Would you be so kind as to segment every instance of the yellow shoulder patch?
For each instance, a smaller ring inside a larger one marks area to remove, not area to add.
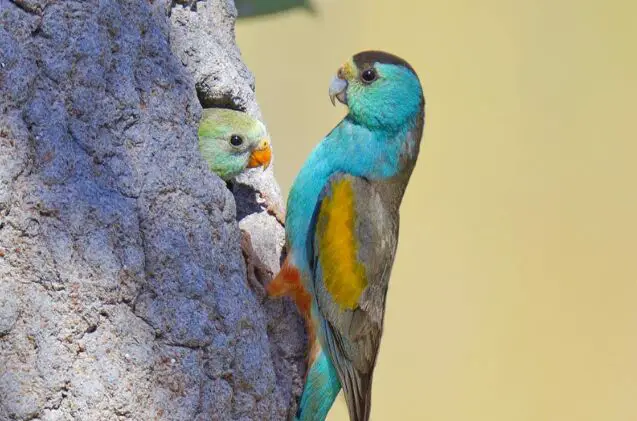
[[[320,206],[317,229],[319,250],[318,258],[321,266],[324,284],[335,302],[343,309],[352,309],[356,308],[359,298],[367,284],[365,268],[358,260],[357,254],[359,245],[355,233],[355,220],[354,193],[350,180],[342,179],[333,183],[331,189],[331,196],[325,196]]]

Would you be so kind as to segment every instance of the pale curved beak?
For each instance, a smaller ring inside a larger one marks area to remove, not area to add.
[[[270,141],[266,136],[260,143],[256,149],[251,153],[247,166],[249,168],[263,167],[263,171],[269,167],[271,161],[272,153],[270,145]]]
[[[335,107],[335,97],[340,102],[347,105],[347,95],[346,93],[348,85],[347,81],[336,76],[332,80],[332,81],[329,87],[329,94],[331,102]]]

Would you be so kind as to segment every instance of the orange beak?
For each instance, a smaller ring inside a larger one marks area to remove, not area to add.
[[[262,166],[264,170],[267,169],[270,164],[272,155],[269,138],[264,138],[250,156],[247,167],[250,168],[254,168]]]

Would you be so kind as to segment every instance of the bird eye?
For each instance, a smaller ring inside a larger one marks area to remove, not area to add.
[[[369,69],[364,70],[361,75],[361,79],[366,83],[370,83],[377,79],[377,74],[374,68],[367,68]]]
[[[230,143],[234,146],[239,146],[243,143],[243,139],[241,136],[234,134],[236,135],[232,135],[230,139]]]

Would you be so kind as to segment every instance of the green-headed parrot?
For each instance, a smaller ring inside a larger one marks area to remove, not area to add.
[[[261,166],[265,169],[269,166],[271,159],[270,141],[264,124],[246,113],[228,109],[215,108],[203,109],[198,132],[199,140],[199,147],[204,159],[208,162],[210,169],[225,181],[229,181],[248,168],[253,168]]]
[[[287,256],[280,273],[266,288],[271,296],[292,295],[308,323],[311,346],[308,372],[295,420],[302,421],[323,421],[342,386],[351,421],[367,421],[370,415],[372,378],[382,335],[386,295],[398,240],[400,204],[418,156],[424,123],[424,96],[419,79],[413,68],[401,58],[381,51],[365,51],[355,55],[339,69],[329,88],[330,98],[349,106],[348,114],[313,150],[293,183],[287,203],[286,232]]]

